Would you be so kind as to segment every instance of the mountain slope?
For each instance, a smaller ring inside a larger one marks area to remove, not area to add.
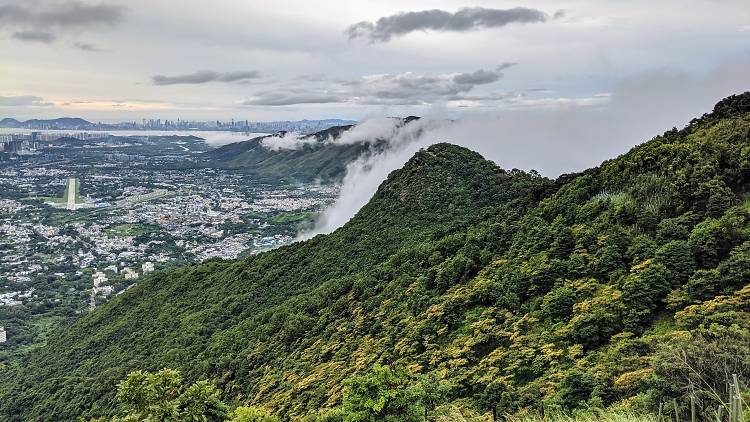
[[[343,178],[347,164],[361,156],[382,149],[387,139],[374,139],[368,142],[362,142],[339,144],[335,142],[345,133],[355,127],[354,125],[332,127],[319,132],[301,137],[305,142],[296,149],[271,149],[266,144],[274,137],[269,135],[223,146],[206,154],[207,164],[213,167],[220,167],[243,171],[263,180],[284,180],[296,182],[311,182],[316,180],[333,181]],[[419,118],[411,116],[404,119],[398,119],[403,126]]]
[[[0,383],[0,415],[9,420],[65,420],[81,415],[110,414],[113,386],[129,369],[155,369],[166,366],[182,370],[190,381],[208,377],[224,391],[226,400],[264,406],[284,418],[299,419],[340,403],[344,379],[380,362],[408,369],[413,375],[432,373],[444,392],[443,402],[459,408],[491,413],[570,409],[601,406],[655,410],[661,402],[678,399],[684,412],[687,394],[694,394],[701,417],[707,418],[718,406],[709,392],[725,389],[727,367],[746,383],[750,376],[750,225],[750,92],[722,100],[712,112],[690,123],[686,128],[667,132],[598,167],[552,182],[517,171],[505,172],[466,149],[441,143],[415,155],[404,168],[391,174],[372,199],[347,225],[332,234],[233,263],[215,261],[152,277],[76,323]]]
[[[449,145],[436,145],[412,158],[403,169],[392,173],[370,202],[343,228],[328,236],[322,236],[241,261],[227,262],[215,261],[152,277],[76,323],[61,336],[51,341],[46,349],[12,375],[14,386],[2,399],[2,413],[9,420],[49,419],[65,420],[87,413],[93,405],[93,414],[105,412],[110,404],[113,385],[128,371],[136,368],[169,366],[182,368],[191,376],[228,377],[234,386],[248,385],[264,371],[262,365],[248,367],[248,359],[270,334],[282,339],[281,352],[299,342],[314,325],[311,315],[328,304],[339,301],[357,280],[363,280],[376,265],[395,256],[409,244],[426,242],[476,223],[483,210],[528,207],[549,183],[546,179],[517,172],[506,173],[469,150]],[[258,363],[279,358],[278,350],[257,357]],[[299,303],[309,297],[317,298],[315,303]],[[206,363],[190,368],[197,360]]]
[[[208,153],[209,166],[239,170],[253,175],[261,180],[285,180],[295,182],[311,182],[317,180],[327,181],[341,179],[344,175],[347,164],[370,150],[370,144],[329,145],[304,145],[298,149],[280,150],[270,150],[262,145],[263,138],[256,138],[251,140],[225,146]]]

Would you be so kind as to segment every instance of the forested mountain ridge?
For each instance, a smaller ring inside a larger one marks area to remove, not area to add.
[[[205,158],[210,166],[232,169],[252,174],[261,180],[307,182],[318,180],[327,181],[338,181],[344,176],[346,165],[364,154],[380,151],[388,140],[384,139],[373,139],[367,142],[339,143],[335,142],[345,133],[355,127],[354,125],[332,127],[316,133],[302,136],[300,145],[294,148],[286,148],[272,149],[274,135],[264,136],[241,142],[225,145],[207,153]],[[418,117],[411,116],[398,120],[402,126],[418,119]]]
[[[263,144],[264,140],[271,138],[271,134],[246,141],[225,145],[207,153],[205,158],[210,166],[235,169],[252,174],[263,180],[282,180],[306,182],[317,180],[333,180],[342,178],[347,163],[369,150],[371,144],[324,145],[323,141],[329,136],[338,136],[353,126],[341,126],[330,128],[318,134],[307,135],[317,141],[302,145],[298,148],[273,150]]]
[[[673,129],[596,168],[552,182],[536,175],[502,170],[465,148],[440,143],[416,154],[402,169],[391,174],[370,202],[349,223],[336,232],[240,261],[213,261],[155,275],[62,332],[20,368],[11,368],[0,382],[0,415],[7,420],[61,420],[111,414],[114,385],[131,369],[180,368],[188,380],[209,379],[223,389],[225,401],[263,406],[285,419],[311,418],[340,402],[344,379],[379,363],[407,369],[412,375],[431,374],[444,392],[438,406],[462,409],[460,413],[495,414],[592,406],[655,409],[660,402],[692,394],[706,417],[717,407],[710,392],[725,388],[724,370],[750,380],[750,212],[746,199],[750,178],[750,92],[722,100],[712,111],[680,130]]]
[[[403,169],[393,172],[370,201],[342,230],[240,261],[214,261],[155,276],[143,282],[77,323],[63,336],[51,341],[48,348],[12,376],[25,377],[10,384],[30,382],[23,389],[10,392],[18,408],[4,408],[5,416],[45,420],[52,413],[60,420],[67,420],[89,412],[93,402],[95,415],[110,407],[112,387],[128,371],[149,366],[184,368],[179,362],[197,359],[211,365],[195,367],[195,376],[203,376],[205,370],[222,374],[243,371],[228,377],[235,389],[248,374],[247,355],[262,344],[261,339],[271,334],[282,335],[284,344],[297,342],[313,322],[311,318],[325,302],[300,306],[298,302],[319,296],[326,301],[346,299],[342,295],[353,283],[355,274],[360,274],[397,254],[409,244],[426,242],[446,231],[462,230],[482,219],[482,211],[504,201],[513,212],[530,206],[551,181],[535,175],[501,170],[475,153],[456,146],[441,144],[415,155]],[[271,363],[279,358],[277,351],[258,358]],[[31,366],[41,371],[34,376]]]

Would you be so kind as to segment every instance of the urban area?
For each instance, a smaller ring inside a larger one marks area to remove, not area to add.
[[[43,342],[52,329],[103,303],[156,271],[210,259],[233,259],[252,255],[293,241],[300,231],[313,224],[316,213],[336,198],[339,188],[328,185],[280,184],[259,183],[242,172],[193,164],[212,147],[195,136],[121,136],[88,132],[57,134],[42,131],[22,134],[0,134],[0,344],[0,364],[18,359]]]

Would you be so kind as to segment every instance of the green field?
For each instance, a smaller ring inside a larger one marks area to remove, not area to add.
[[[129,236],[137,236],[158,231],[158,227],[157,226],[142,224],[122,224],[114,226],[107,229],[107,232],[112,235],[124,237]]]
[[[59,197],[55,196],[35,196],[23,199],[27,200],[39,200],[46,203],[59,204],[66,204],[69,190],[67,178],[65,182],[65,187],[62,196]],[[80,194],[80,180],[76,178],[75,195],[75,203],[80,204],[84,203],[84,202]]]
[[[311,219],[317,214],[313,212],[300,212],[298,213],[283,213],[275,215],[271,220],[275,223],[279,224],[296,223]]]
[[[80,180],[76,178],[75,187],[75,202],[76,204],[83,203],[80,193]],[[66,181],[65,188],[62,198],[60,199],[63,203],[67,202],[67,198],[69,193],[69,186],[67,182]]]

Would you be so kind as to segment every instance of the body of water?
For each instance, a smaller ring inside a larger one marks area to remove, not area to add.
[[[116,136],[194,136],[202,138],[210,145],[215,146],[219,146],[251,139],[257,137],[267,135],[267,133],[248,133],[224,131],[177,130],[172,131],[160,130],[109,130],[105,131],[85,130],[37,130],[21,128],[0,128],[0,135],[5,134],[29,134],[32,132],[39,132],[47,134],[73,134],[85,132],[86,133],[104,133]]]

